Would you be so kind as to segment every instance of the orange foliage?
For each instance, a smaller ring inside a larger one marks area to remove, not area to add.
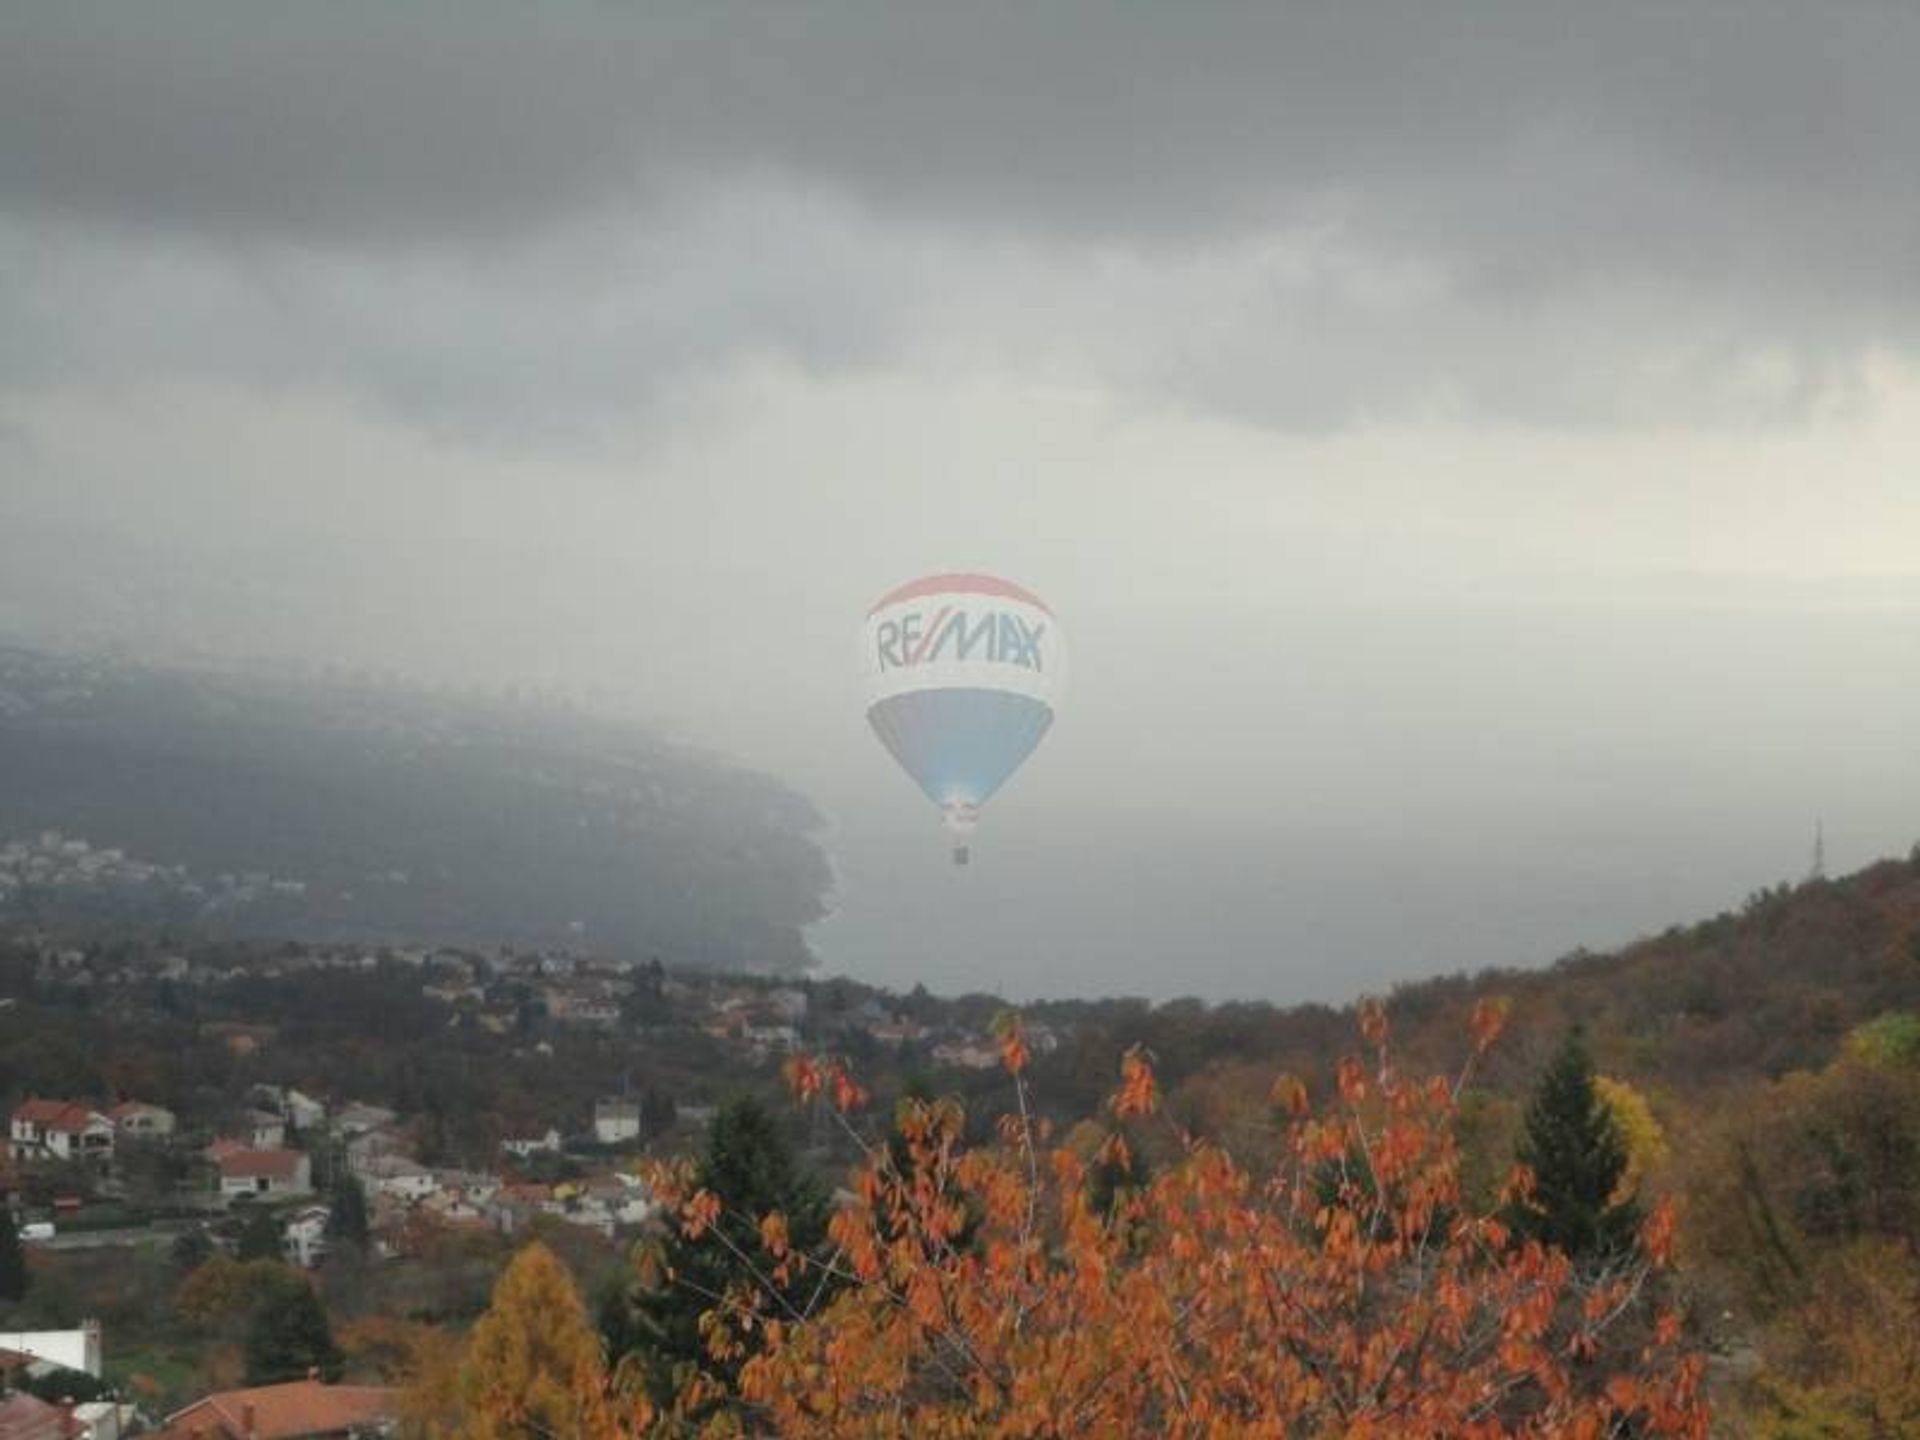
[[[1098,1213],[1089,1200],[1087,1141],[1048,1151],[1028,1110],[1017,1029],[1002,1038],[1019,1108],[990,1147],[967,1148],[956,1103],[903,1101],[896,1145],[869,1143],[852,1204],[833,1218],[830,1253],[797,1255],[776,1216],[761,1222],[765,1270],[809,1266],[842,1282],[817,1313],[796,1313],[772,1286],[743,1285],[716,1304],[705,1325],[715,1356],[742,1356],[749,1333],[759,1342],[729,1397],[709,1378],[675,1410],[683,1418],[705,1408],[704,1433],[815,1436],[1107,1435],[1425,1437],[1707,1435],[1701,1359],[1683,1350],[1677,1318],[1654,1311],[1652,1280],[1665,1263],[1673,1219],[1656,1210],[1642,1255],[1598,1274],[1578,1274],[1563,1254],[1513,1239],[1493,1213],[1474,1213],[1462,1195],[1453,1122],[1461,1078],[1412,1081],[1391,1065],[1383,1010],[1361,1012],[1370,1058],[1341,1064],[1336,1093],[1317,1114],[1296,1080],[1275,1088],[1280,1164],[1251,1175],[1221,1146],[1175,1134],[1175,1161]],[[1126,1055],[1112,1114],[1141,1124],[1159,1095],[1147,1056]],[[801,1097],[830,1096],[838,1062],[803,1060],[789,1070]],[[712,1225],[714,1198],[697,1192],[678,1201],[689,1233]],[[1502,1015],[1492,1006],[1474,1015],[1475,1055],[1493,1043]]]

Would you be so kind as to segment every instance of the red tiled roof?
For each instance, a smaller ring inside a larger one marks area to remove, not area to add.
[[[305,1158],[302,1152],[290,1150],[239,1150],[216,1156],[221,1175],[227,1178],[257,1178],[261,1177],[290,1180],[296,1177],[301,1160]]]
[[[196,1433],[204,1437],[228,1436],[235,1440],[294,1440],[298,1437],[337,1435],[352,1429],[369,1428],[398,1419],[400,1390],[373,1386],[331,1385],[309,1380],[216,1393],[169,1416],[159,1440],[185,1440]],[[250,1431],[247,1424],[249,1410],[252,1422]]]
[[[65,1440],[66,1430],[65,1418],[60,1408],[26,1393],[16,1393],[0,1399],[0,1440]]]
[[[28,1099],[13,1111],[13,1119],[16,1123],[24,1120],[44,1131],[51,1130],[77,1134],[85,1130],[95,1113],[91,1107],[77,1101],[50,1099]]]

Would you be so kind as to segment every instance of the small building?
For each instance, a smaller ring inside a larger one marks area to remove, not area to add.
[[[617,1145],[639,1139],[641,1132],[641,1112],[639,1101],[622,1098],[610,1098],[597,1101],[594,1109],[593,1128],[595,1138],[601,1145]]]
[[[291,1088],[286,1091],[282,1111],[288,1122],[299,1131],[314,1131],[325,1122],[326,1108],[324,1103],[297,1090]]]
[[[103,1354],[101,1325],[97,1320],[86,1320],[77,1328],[70,1330],[44,1331],[0,1331],[0,1350],[28,1357],[30,1373],[46,1370],[68,1370],[82,1372],[99,1379],[102,1374]]]
[[[260,1150],[244,1149],[220,1155],[217,1160],[220,1193],[229,1199],[245,1196],[274,1197],[312,1194],[310,1157],[304,1152],[284,1149]]]
[[[169,1110],[160,1106],[137,1101],[123,1101],[106,1112],[121,1139],[164,1139],[172,1136],[176,1128],[176,1116]]]
[[[410,1157],[390,1153],[370,1157],[363,1166],[355,1171],[370,1194],[391,1196],[407,1202],[416,1202],[435,1192],[440,1185],[431,1171]]]
[[[12,1113],[10,1129],[10,1152],[15,1159],[110,1159],[114,1150],[115,1124],[107,1116],[82,1103],[70,1100],[28,1099]]]
[[[524,1160],[540,1154],[558,1154],[562,1148],[562,1137],[556,1128],[549,1127],[543,1136],[505,1139],[500,1142],[502,1151]]]
[[[299,1209],[288,1218],[283,1233],[283,1253],[289,1263],[305,1269],[315,1269],[326,1256],[328,1249],[327,1227],[330,1217],[330,1207],[323,1205],[311,1205]]]
[[[384,1107],[357,1102],[353,1102],[341,1108],[334,1116],[333,1127],[337,1133],[351,1138],[373,1131],[387,1128],[396,1123],[398,1117],[395,1112]]]
[[[245,1117],[242,1135],[250,1147],[257,1150],[275,1150],[284,1147],[286,1139],[286,1122],[280,1115],[261,1110],[250,1110]]]
[[[166,1417],[158,1440],[348,1440],[392,1434],[399,1426],[402,1392],[397,1388],[351,1385],[330,1385],[314,1378],[301,1381],[215,1393]]]

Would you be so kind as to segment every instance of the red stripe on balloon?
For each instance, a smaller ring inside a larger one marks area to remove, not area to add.
[[[908,582],[882,596],[869,611],[870,616],[896,603],[933,594],[958,593],[980,594],[1012,599],[1033,606],[1050,615],[1050,608],[1032,592],[1009,581],[981,574],[949,573],[928,576]]]

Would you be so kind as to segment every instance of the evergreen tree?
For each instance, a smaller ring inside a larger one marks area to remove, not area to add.
[[[460,1383],[464,1419],[459,1433],[474,1440],[508,1440],[512,1437],[538,1437],[542,1440],[576,1440],[594,1430],[582,1404],[578,1381],[598,1374],[603,1362],[599,1345],[569,1271],[547,1247],[536,1241],[522,1249],[497,1282],[489,1308],[474,1327]]]
[[[278,1260],[284,1257],[282,1225],[274,1212],[266,1207],[255,1207],[249,1214],[237,1242],[236,1256],[240,1261],[259,1260]]]
[[[329,1212],[326,1229],[330,1239],[364,1247],[369,1237],[368,1207],[364,1190],[358,1178],[343,1172],[329,1195]]]
[[[24,1298],[31,1284],[31,1277],[27,1267],[25,1254],[11,1213],[0,1208],[0,1301],[18,1301]]]
[[[215,1247],[203,1227],[196,1226],[179,1234],[170,1248],[170,1257],[174,1266],[184,1274],[192,1272],[215,1254]]]
[[[1571,1031],[1537,1085],[1527,1107],[1517,1158],[1533,1172],[1535,1187],[1531,1201],[1517,1205],[1511,1217],[1516,1229],[1577,1259],[1603,1258],[1631,1247],[1641,1216],[1632,1196],[1615,1199],[1628,1165],[1628,1151],[1606,1102],[1596,1086],[1594,1068],[1578,1027]]]
[[[699,1319],[731,1285],[752,1280],[735,1252],[750,1257],[761,1255],[760,1219],[778,1210],[786,1219],[790,1244],[801,1253],[816,1250],[824,1239],[828,1212],[822,1189],[800,1170],[775,1120],[758,1100],[743,1096],[726,1104],[715,1117],[696,1176],[696,1184],[719,1199],[722,1212],[712,1231],[690,1240],[676,1227],[664,1244],[661,1283],[632,1291],[632,1332],[601,1317],[608,1340],[628,1340],[634,1331],[645,1338],[642,1352],[657,1388],[664,1389],[673,1366],[687,1363],[712,1367],[699,1327]],[[819,1284],[817,1275],[798,1274],[787,1296],[796,1309],[804,1309]],[[738,1363],[718,1368],[732,1374]]]
[[[337,1380],[343,1358],[334,1341],[328,1318],[317,1294],[305,1281],[290,1275],[287,1284],[275,1286],[263,1299],[250,1324],[244,1342],[246,1381],[249,1385],[268,1384],[304,1378],[315,1369],[327,1380]]]

